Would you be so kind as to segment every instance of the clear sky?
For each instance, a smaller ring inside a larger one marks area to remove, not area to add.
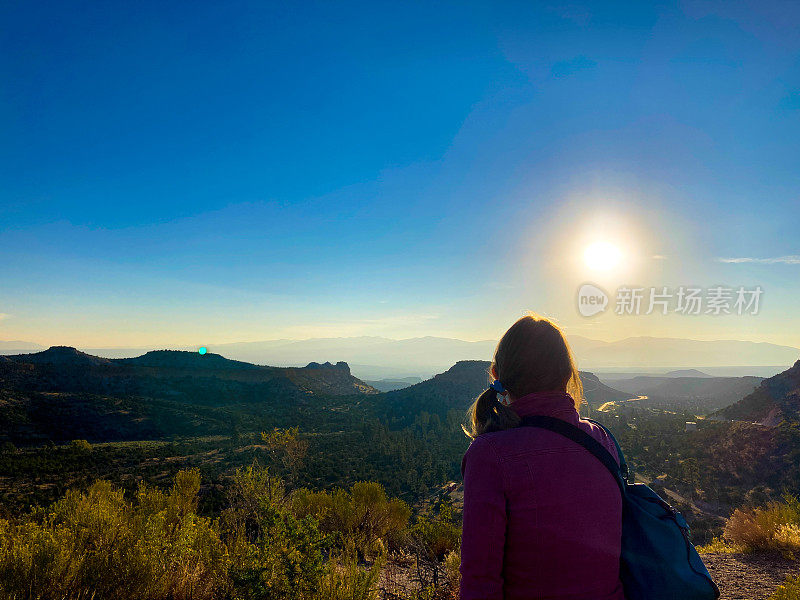
[[[10,2],[0,7],[0,339],[83,346],[165,345],[350,335],[439,336],[494,340],[525,309],[556,317],[571,333],[610,340],[632,335],[748,339],[800,346],[800,8],[798,2],[575,3],[447,2]],[[759,315],[580,316],[575,308],[577,287],[588,280],[612,292],[620,285],[763,286]],[[612,244],[621,257],[619,265],[596,269],[582,259],[587,245]]]

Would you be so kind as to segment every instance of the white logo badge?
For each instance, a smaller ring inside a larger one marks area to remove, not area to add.
[[[590,317],[602,312],[607,308],[609,300],[607,295],[604,290],[592,284],[587,284],[582,285],[579,289],[577,297],[578,310],[581,315],[586,317]]]

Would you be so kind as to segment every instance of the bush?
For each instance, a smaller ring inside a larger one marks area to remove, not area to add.
[[[800,600],[800,576],[786,578],[786,582],[780,586],[772,596],[770,596],[769,600]]]
[[[399,533],[407,524],[410,511],[403,501],[388,499],[381,485],[362,483],[330,493],[302,491],[295,498],[287,495],[283,482],[256,464],[236,471],[228,493],[229,506],[218,521],[197,514],[200,479],[198,470],[179,471],[169,491],[141,485],[131,499],[107,481],[97,481],[84,492],[72,490],[48,508],[40,508],[15,520],[0,520],[0,598],[19,600],[375,600],[383,559],[376,560],[370,565],[360,564],[357,549],[375,548],[383,537]],[[336,539],[347,543],[335,550]]]
[[[104,481],[95,482],[85,493],[71,491],[48,510],[41,509],[19,523],[3,522],[0,528],[0,589],[8,597],[19,599],[57,598],[67,600],[91,597],[101,600],[113,598],[121,600],[212,599],[225,588],[228,563],[227,551],[219,537],[215,522],[194,514],[195,500],[199,484],[199,475],[196,471],[180,472],[169,494],[141,487],[134,503],[126,501],[122,492]]]
[[[800,550],[800,500],[793,496],[786,496],[783,502],[771,502],[765,508],[746,509],[736,509],[725,525],[723,536],[726,540],[746,551],[780,550],[787,552],[792,552]]]
[[[236,596],[250,600],[268,600],[311,599],[320,586],[326,570],[325,557],[331,545],[330,537],[321,532],[318,521],[311,516],[293,514],[283,481],[271,475],[268,469],[256,464],[236,471],[228,492],[230,506],[223,514],[222,521],[233,564],[230,572]]]
[[[317,519],[323,532],[338,535],[345,546],[357,552],[361,558],[380,553],[385,546],[381,540],[386,540],[388,545],[393,545],[407,524],[411,513],[410,509],[406,503],[398,499],[389,499],[384,489],[380,484],[372,482],[358,482],[353,485],[350,491],[338,490],[331,492],[315,492],[305,489],[297,490],[292,497],[292,504],[295,514],[302,516],[312,516]]]
[[[326,572],[315,600],[376,600],[380,591],[378,586],[382,568],[384,564],[383,559],[376,560],[369,568],[362,568],[359,564],[356,556],[352,554],[347,554],[339,560],[330,560]]]
[[[91,453],[93,449],[91,445],[87,440],[83,439],[77,440],[72,440],[69,445],[70,450],[76,454],[87,454]]]
[[[268,469],[255,462],[250,467],[236,469],[232,482],[227,490],[228,508],[223,512],[222,521],[228,537],[237,540],[236,544],[256,542],[261,537],[263,521],[275,510],[284,509],[288,500],[286,490],[282,480],[271,475]]]
[[[460,542],[461,530],[457,523],[452,507],[448,502],[442,502],[435,514],[419,517],[411,530],[411,535],[417,546],[433,561],[440,562],[451,552],[457,550]]]
[[[448,553],[445,557],[444,563],[446,579],[445,589],[447,590],[452,598],[458,598],[460,583],[461,579],[460,568],[461,559],[460,555],[460,551],[454,550]]]
[[[698,552],[703,553],[726,553],[728,554],[741,552],[743,549],[731,543],[729,543],[720,537],[713,537],[709,543],[697,547]]]
[[[271,509],[264,517],[260,525],[261,532],[256,543],[250,545],[241,562],[233,568],[232,575],[237,592],[249,600],[312,600],[321,583],[324,573],[323,551],[328,549],[327,539],[318,531],[318,523],[310,517],[299,519],[287,512]]]

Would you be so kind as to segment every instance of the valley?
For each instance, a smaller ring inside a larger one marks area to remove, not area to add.
[[[325,503],[361,486],[376,486],[370,504],[383,494],[409,513],[400,538],[385,537],[392,549],[375,582],[384,597],[411,597],[423,588],[452,594],[452,560],[458,544],[463,496],[459,463],[470,442],[461,429],[469,404],[489,385],[488,361],[464,360],[424,381],[408,378],[363,381],[353,376],[346,362],[312,362],[303,367],[260,366],[210,353],[151,351],[137,357],[106,359],[63,346],[41,351],[0,357],[0,518],[15,523],[80,492],[94,493],[101,480],[134,501],[145,490],[168,490],[181,478],[196,477],[196,518],[217,519],[230,513],[237,482],[249,481],[244,498],[268,485],[287,486],[291,500],[286,518],[302,517],[309,494]],[[582,371],[585,401],[580,412],[599,420],[612,430],[622,446],[636,481],[646,483],[686,515],[695,544],[716,544],[733,509],[744,506],[760,506],[800,487],[800,423],[795,419],[800,378],[800,362],[774,378],[716,376],[694,372],[609,378]],[[382,554],[365,545],[358,556],[359,573],[370,574]],[[323,513],[313,512],[321,525],[361,541],[361,533],[326,521]],[[724,573],[730,559],[722,557],[711,563]],[[222,537],[230,545],[232,531]]]
[[[5,511],[58,499],[69,487],[86,485],[100,476],[132,491],[141,482],[162,484],[183,468],[198,468],[205,478],[201,506],[213,507],[221,502],[218,490],[235,469],[258,461],[304,486],[325,490],[364,480],[381,482],[390,494],[415,504],[444,488],[458,489],[460,459],[469,444],[460,427],[469,403],[488,385],[488,361],[461,361],[424,382],[394,381],[409,385],[383,392],[351,375],[347,363],[311,363],[304,367],[264,367],[211,354],[158,350],[134,358],[106,359],[61,346],[40,352],[0,357],[0,498]],[[796,458],[800,456],[800,437],[794,417],[798,365],[775,378],[690,376],[644,376],[604,381],[590,372],[582,372],[586,403],[583,412],[601,420],[615,432],[637,475],[672,496],[686,510],[699,541],[711,539],[733,506],[776,497],[800,483]],[[261,442],[261,433],[297,426],[309,449],[291,474]],[[752,422],[776,419],[777,412],[788,417],[768,428]],[[697,422],[697,431],[686,431],[686,421]]]

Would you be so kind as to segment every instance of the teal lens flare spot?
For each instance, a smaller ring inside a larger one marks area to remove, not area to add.
[[[207,352],[207,348],[203,346],[198,349],[199,354],[201,355],[205,355]]]

